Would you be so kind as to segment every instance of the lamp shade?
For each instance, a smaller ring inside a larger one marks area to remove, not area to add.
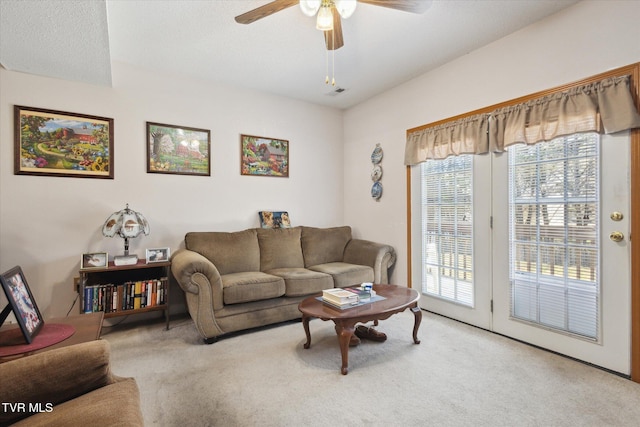
[[[125,209],[115,212],[108,217],[103,226],[102,232],[105,237],[113,237],[117,234],[123,238],[134,238],[143,233],[147,236],[151,230],[145,217],[140,213],[130,209],[128,203]]]
[[[328,31],[333,30],[333,15],[330,7],[323,5],[320,9],[317,16],[316,27],[319,30],[324,31]]]

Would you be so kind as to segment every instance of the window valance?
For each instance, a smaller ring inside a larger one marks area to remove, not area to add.
[[[539,98],[497,109],[487,114],[474,115],[435,126],[408,133],[405,151],[405,165],[414,165],[430,159],[442,159],[451,155],[470,154],[483,154],[490,151],[501,152],[510,145],[518,143],[533,144],[576,133],[594,131],[607,134],[640,127],[640,117],[633,101],[630,86],[630,76],[608,78],[589,84],[575,87]]]
[[[629,76],[624,76],[605,79],[588,85],[576,87],[523,103],[495,110],[491,114],[492,118],[490,126],[490,146],[492,151],[500,152],[510,145],[518,143],[533,144],[576,133],[589,132],[596,132],[609,134],[629,129],[640,127],[640,117],[634,105],[630,90]]]
[[[488,152],[489,147],[488,130],[489,114],[483,114],[467,117],[454,121],[421,130],[408,135],[405,152],[405,165],[415,165],[430,159],[443,159],[451,155],[472,154],[482,154]]]

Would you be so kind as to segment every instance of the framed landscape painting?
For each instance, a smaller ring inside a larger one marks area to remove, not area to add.
[[[15,105],[14,110],[14,149],[15,153],[14,164],[15,174],[113,179],[113,119],[88,115],[20,106]]]
[[[155,173],[210,176],[210,130],[148,122],[147,123],[147,173]]]
[[[271,138],[247,135],[241,135],[241,175],[285,177],[289,177],[289,141]]]

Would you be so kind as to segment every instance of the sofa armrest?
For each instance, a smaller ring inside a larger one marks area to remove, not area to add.
[[[199,333],[207,340],[223,333],[216,320],[215,312],[224,308],[222,278],[216,266],[207,258],[197,252],[182,248],[175,252],[171,258],[172,263],[171,270],[174,277],[185,293],[188,310]]]
[[[109,342],[102,340],[97,340],[39,353],[1,364],[0,365],[0,401],[4,403],[25,404],[27,411],[19,410],[4,410],[0,412],[0,426],[12,423],[31,414],[28,410],[31,403],[35,408],[39,406],[44,410],[121,380],[111,374],[109,362],[110,352]]]
[[[213,308],[216,310],[223,308],[223,293],[221,277],[218,270],[212,262],[202,255],[196,252],[185,249],[180,249],[175,252],[171,258],[171,271],[180,287],[187,293],[198,295],[203,293],[210,294],[213,301]]]
[[[358,239],[351,239],[346,246],[344,254],[344,262],[348,263],[371,266],[374,270],[374,283],[381,284],[389,283],[388,270],[395,262],[396,258],[395,250],[391,246],[370,241]]]

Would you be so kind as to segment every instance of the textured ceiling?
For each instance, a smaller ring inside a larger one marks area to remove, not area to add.
[[[77,2],[0,0],[0,63],[6,69],[70,80],[106,85],[111,85],[111,70],[107,21],[107,13],[104,1],[83,1]]]
[[[296,5],[248,25],[236,24],[234,17],[269,2],[262,0],[222,0],[210,1],[188,0],[0,0],[0,65],[9,70],[101,85],[112,85],[111,61],[120,61],[148,69],[249,88],[338,108],[347,108],[354,105],[574,4],[578,0],[434,0],[428,10],[420,15],[359,3],[354,15],[343,23],[344,47],[327,56],[322,33],[314,28],[314,18],[307,18]],[[324,84],[328,61],[329,75],[335,69],[336,88]],[[337,87],[344,88],[344,92],[335,94]]]

